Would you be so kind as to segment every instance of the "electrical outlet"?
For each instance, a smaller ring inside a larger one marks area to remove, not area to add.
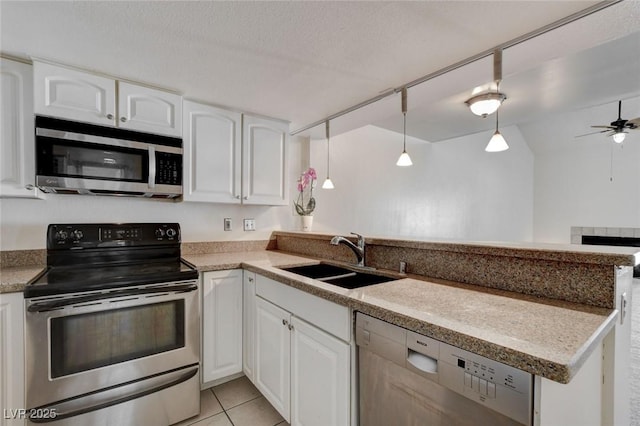
[[[244,225],[244,231],[255,231],[256,229],[255,219],[244,219],[243,223]]]
[[[224,231],[231,231],[232,229],[232,219],[230,218],[224,218]]]

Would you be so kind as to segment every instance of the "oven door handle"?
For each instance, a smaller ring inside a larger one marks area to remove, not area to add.
[[[27,412],[44,413],[48,415],[36,418],[31,416],[30,421],[34,423],[45,423],[65,419],[136,399],[162,390],[177,385],[190,379],[198,373],[198,363],[180,369],[147,378],[120,386],[109,388],[103,391],[48,405],[29,410]]]
[[[119,290],[64,299],[58,299],[40,302],[34,302],[27,307],[27,312],[44,312],[62,308],[69,306],[83,304],[108,299],[132,296],[145,295],[161,293],[185,293],[197,290],[198,287],[196,283],[190,283],[188,284],[182,284],[163,287],[158,287],[136,288],[123,290]]]

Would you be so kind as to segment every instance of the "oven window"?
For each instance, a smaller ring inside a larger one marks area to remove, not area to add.
[[[183,347],[185,338],[184,321],[184,300],[173,301],[57,318],[51,319],[51,376],[54,378],[115,364]]]

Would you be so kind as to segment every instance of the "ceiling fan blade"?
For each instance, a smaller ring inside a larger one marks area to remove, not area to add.
[[[593,125],[589,127],[596,128],[602,128],[611,129],[615,129],[615,127],[608,125]]]
[[[605,133],[610,131],[610,129],[606,129],[608,130],[604,130],[593,132],[588,133],[580,135],[574,136],[576,138],[582,137],[590,135],[597,134]]]
[[[627,121],[626,126],[627,127],[631,129],[636,129],[640,127],[640,117],[639,117]]]

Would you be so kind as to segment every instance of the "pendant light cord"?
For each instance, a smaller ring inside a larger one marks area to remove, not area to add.
[[[406,124],[407,102],[407,91],[406,87],[402,87],[402,102],[401,106],[403,115],[403,152],[406,152]]]
[[[327,178],[329,178],[330,174],[330,169],[329,171],[330,163],[330,152],[329,154],[330,148],[330,133],[329,120],[327,120],[326,123],[326,128],[327,148]]]

